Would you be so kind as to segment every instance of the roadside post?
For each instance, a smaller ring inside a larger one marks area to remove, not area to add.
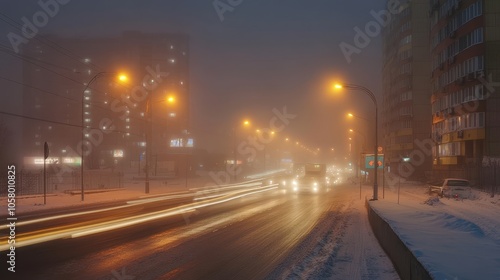
[[[44,205],[46,205],[46,161],[49,155],[49,149],[48,144],[46,141],[44,144],[44,156],[43,173],[43,180],[44,198]]]
[[[500,164],[500,158],[484,156],[482,162],[482,166],[487,168],[488,166],[489,170],[493,172],[493,178],[489,177],[492,179],[491,188],[491,197],[492,199],[495,195],[496,190],[497,186],[497,168]]]

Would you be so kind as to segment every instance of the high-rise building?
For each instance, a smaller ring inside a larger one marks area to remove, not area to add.
[[[382,127],[385,161],[390,171],[407,178],[422,179],[429,175],[431,168],[431,157],[430,152],[421,151],[420,144],[429,138],[431,118],[430,97],[430,86],[429,19],[429,0],[415,0],[413,1],[401,1],[398,13],[394,14],[383,32],[383,90]]]
[[[433,174],[435,178],[460,177],[469,179],[477,183],[481,183],[482,162],[485,157],[500,157],[500,96],[495,90],[495,81],[500,82],[500,2],[495,0],[452,0],[442,1],[430,0],[432,69],[431,75],[432,95],[432,137],[435,142],[433,154]]]
[[[23,73],[24,91],[23,95],[24,114],[32,118],[29,122],[25,120],[23,148],[26,167],[40,162],[44,142],[48,142],[51,152],[49,160],[50,164],[64,164],[78,166],[82,143],[90,150],[84,161],[85,168],[92,169],[127,167],[137,167],[138,173],[143,171],[148,123],[152,124],[150,145],[151,151],[151,162],[150,171],[155,174],[178,173],[185,169],[184,156],[193,144],[189,132],[189,41],[186,34],[152,34],[128,31],[117,37],[93,38],[46,36],[44,40],[32,40],[23,50],[24,62]],[[115,77],[121,72],[127,73],[128,84],[120,83]]]

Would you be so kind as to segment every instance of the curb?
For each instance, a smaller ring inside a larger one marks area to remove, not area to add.
[[[407,247],[391,227],[376,211],[372,209],[368,200],[364,201],[368,212],[368,217],[370,225],[374,234],[382,248],[391,260],[401,279],[427,279],[432,280],[433,278],[421,263]]]

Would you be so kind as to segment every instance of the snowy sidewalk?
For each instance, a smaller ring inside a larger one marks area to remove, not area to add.
[[[397,194],[397,185],[386,189],[385,198],[370,202],[370,206],[388,223],[401,240],[426,269],[434,279],[500,279],[500,196],[490,198],[489,194],[474,191],[475,198],[461,201],[450,199],[429,198],[426,185],[410,185],[406,184],[401,186],[399,204]]]

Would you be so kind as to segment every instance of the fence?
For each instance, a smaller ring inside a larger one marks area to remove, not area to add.
[[[84,190],[100,189],[123,188],[123,174],[119,172],[102,171],[98,170],[90,170],[84,172]],[[16,173],[16,195],[21,196],[26,195],[44,194],[43,183],[43,171],[28,171],[24,170]],[[81,173],[75,171],[61,176],[53,172],[47,172],[46,177],[47,182],[46,186],[48,194],[81,189]],[[7,175],[0,175],[0,196],[6,196],[8,187]]]
[[[466,164],[458,166],[452,169],[448,169],[434,170],[431,173],[431,180],[427,182],[437,182],[442,180],[445,178],[461,178],[469,180],[475,189],[494,194],[497,194],[499,190],[498,186],[500,182],[500,166],[491,165],[489,166],[483,166],[481,162],[476,160],[476,161],[467,162]]]

